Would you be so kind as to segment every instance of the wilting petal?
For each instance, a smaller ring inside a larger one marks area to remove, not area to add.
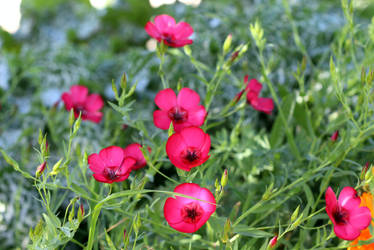
[[[355,209],[350,211],[349,222],[350,224],[360,230],[367,228],[370,224],[371,220],[371,214],[369,208],[365,207],[359,207]]]
[[[163,110],[167,111],[176,106],[177,100],[176,102],[177,98],[175,92],[170,88],[169,88],[159,91],[155,97],[155,102],[158,107]]]
[[[111,146],[101,150],[99,153],[100,158],[104,161],[107,167],[119,166],[121,165],[124,158],[124,153],[122,148],[117,146]]]
[[[334,231],[337,237],[338,237],[344,240],[348,240],[350,241],[356,239],[360,234],[360,230],[356,228],[349,224],[341,225],[336,225],[338,224],[334,225]]]
[[[348,210],[354,209],[358,207],[360,207],[359,206],[361,202],[360,197],[357,196],[357,193],[355,189],[351,187],[347,186],[348,187],[344,187],[342,191],[340,193],[338,200],[338,204]]]
[[[255,79],[251,79],[248,84],[247,87],[249,90],[257,94],[259,94],[260,93],[262,88],[262,84]]]
[[[177,100],[177,104],[187,110],[193,109],[197,107],[198,106],[200,102],[200,98],[198,94],[193,90],[189,88],[182,88],[178,95]]]
[[[255,101],[252,101],[251,104],[253,108],[259,111],[261,111],[265,113],[270,114],[274,108],[274,104],[272,99],[270,98],[259,98]]]
[[[169,129],[171,121],[171,120],[168,115],[168,113],[167,111],[159,110],[155,110],[153,114],[154,125],[159,128],[164,130]]]
[[[155,17],[154,22],[157,28],[160,32],[164,32],[169,30],[171,27],[175,26],[176,23],[174,18],[168,15],[167,15],[163,14],[165,15],[160,15]]]
[[[103,107],[104,103],[103,100],[100,95],[96,94],[92,94],[88,96],[85,103],[85,109],[90,112],[94,112],[99,110]]]

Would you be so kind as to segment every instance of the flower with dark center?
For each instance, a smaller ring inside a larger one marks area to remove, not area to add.
[[[184,221],[188,223],[194,223],[198,222],[201,218],[204,212],[202,208],[200,206],[198,202],[192,202],[190,203],[185,205],[181,211],[181,215]]]
[[[192,167],[196,167],[204,163],[209,157],[209,152],[211,143],[210,136],[201,129],[196,127],[188,127],[190,128],[185,128],[180,131],[175,133],[169,137],[166,146],[166,151],[171,163],[177,167],[186,171],[190,171]]]
[[[133,167],[136,163],[136,160],[131,157],[126,157],[124,150],[120,147],[115,146],[111,146],[101,150],[98,155],[96,153],[89,155],[88,160],[89,168],[94,172],[93,176],[97,181],[107,183],[119,182],[123,181],[127,179]]]
[[[174,190],[174,193],[176,193],[196,198],[197,199],[188,198],[177,195],[175,195],[175,198],[168,198],[165,203],[164,208],[164,215],[166,220],[171,227],[178,231],[187,233],[191,233],[195,232],[206,223],[206,222],[215,211],[216,209],[216,203],[215,199],[213,195],[208,189],[200,187],[198,184],[190,183],[179,184]]]
[[[189,38],[192,34],[194,32],[192,27],[186,22],[182,22],[176,23],[174,18],[170,16],[166,15],[160,15],[155,17],[154,22],[147,22],[145,29],[148,34],[159,42],[163,42],[166,45],[172,47],[181,47],[190,44],[194,42]]]
[[[191,89],[187,88],[182,88],[177,97],[173,89],[168,88],[158,92],[155,98],[155,103],[161,109],[154,111],[153,115],[154,125],[159,128],[165,130],[169,129],[171,121],[173,123],[174,131],[178,132],[187,127],[194,126],[198,127],[202,126],[205,120],[206,115],[206,111],[204,106],[200,105],[200,97],[196,92]]]
[[[66,110],[70,110],[73,109],[75,118],[79,118],[80,112],[82,120],[89,120],[98,124],[101,120],[103,115],[100,111],[103,107],[104,103],[100,95],[96,94],[88,94],[88,88],[84,86],[78,85],[73,85],[68,92],[64,92],[61,97],[65,105]]]
[[[364,206],[360,206],[361,199],[357,195],[356,190],[351,187],[344,187],[339,196],[338,201],[335,194],[331,187],[327,188],[325,196],[326,204],[326,211],[332,222],[334,226],[334,231],[337,237],[346,240],[354,240],[360,235],[360,231],[368,227],[370,223],[371,219],[371,214],[369,209]]]

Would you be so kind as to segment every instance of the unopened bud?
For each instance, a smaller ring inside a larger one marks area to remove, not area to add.
[[[230,49],[232,41],[232,34],[229,34],[225,40],[223,46],[223,54],[226,55]]]
[[[228,179],[228,171],[229,170],[225,169],[223,174],[221,178],[221,186],[224,187],[227,185]]]
[[[269,242],[269,247],[272,248],[277,244],[277,240],[278,236],[276,234]]]
[[[236,51],[231,55],[231,59],[230,60],[232,64],[238,56],[239,55],[239,51]]]
[[[332,135],[330,138],[332,142],[334,142],[338,139],[339,135],[339,130],[336,130]]]
[[[238,93],[236,95],[233,100],[234,104],[236,104],[241,98],[245,90],[244,88],[243,90],[242,90]]]
[[[38,166],[37,169],[36,173],[36,177],[39,177],[44,171],[47,163],[45,162],[44,162]]]
[[[296,219],[298,215],[300,207],[300,206],[299,204],[291,216],[291,222],[294,222]]]

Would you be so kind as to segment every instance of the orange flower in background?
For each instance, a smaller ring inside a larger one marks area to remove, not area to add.
[[[360,206],[365,206],[369,208],[369,210],[370,208],[372,219],[374,215],[373,204],[373,198],[372,194],[368,193],[369,192],[364,192],[361,196],[361,201]],[[351,246],[357,245],[359,240],[362,240],[361,241],[370,239],[372,236],[370,233],[370,232],[369,228],[365,228],[367,229],[362,230],[359,237],[352,241]],[[371,243],[371,244],[359,246],[352,247],[348,247],[348,249],[346,250],[369,250],[374,249],[374,243]],[[373,225],[374,225],[373,221],[372,224]]]

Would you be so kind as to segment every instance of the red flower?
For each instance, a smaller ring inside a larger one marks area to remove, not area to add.
[[[246,86],[245,90],[247,91],[247,101],[254,109],[265,113],[270,114],[274,108],[274,104],[272,99],[270,98],[260,98],[259,95],[261,91],[262,87],[262,84],[255,79],[248,80],[248,76],[247,74],[244,78],[244,82]]]
[[[82,120],[89,120],[98,124],[101,120],[103,115],[99,110],[103,107],[104,103],[100,95],[94,94],[88,95],[88,88],[84,86],[78,85],[74,85],[70,88],[70,92],[63,93],[62,98],[64,102],[66,110],[71,110],[73,107],[75,117],[78,118],[81,111],[82,115],[81,113]]]
[[[186,233],[192,233],[198,230],[202,226],[203,226],[210,217],[216,210],[216,203],[215,199],[213,195],[209,190],[205,188],[201,188],[198,184],[190,183],[185,183],[177,186],[174,190],[174,192],[193,197],[204,201],[193,200],[195,199],[186,198],[179,196],[174,197],[176,198],[168,198],[165,203],[164,208],[164,215],[166,220],[171,227],[178,231]]]
[[[125,157],[129,157],[133,158],[136,162],[133,166],[133,168],[131,169],[135,170],[139,169],[143,167],[147,164],[142,152],[140,149],[142,147],[141,145],[137,143],[133,143],[133,144],[128,145],[124,150]],[[151,152],[151,150],[148,146],[148,151]]]
[[[203,125],[205,119],[206,113],[205,106],[199,105],[200,101],[200,97],[196,92],[191,89],[187,88],[182,88],[177,97],[173,90],[171,88],[167,88],[158,92],[155,98],[155,103],[161,110],[155,110],[153,114],[154,122],[155,126],[161,129],[169,129],[170,125],[170,122],[173,122],[174,131],[178,132],[182,130],[182,128],[193,126],[199,127],[199,126]]]
[[[338,138],[339,136],[339,130],[337,130],[332,134],[331,138],[330,136],[331,141],[335,142]]]
[[[208,155],[210,148],[211,143],[210,136],[201,129],[196,127],[191,127],[183,129],[181,132],[178,132],[169,137],[166,146],[166,151],[171,163],[177,167],[186,171],[190,171],[194,167],[198,166],[204,163],[210,156]]]
[[[107,183],[119,182],[123,181],[127,179],[133,167],[136,162],[132,157],[125,157],[124,150],[120,147],[115,146],[111,146],[101,150],[98,154],[94,153],[89,156],[88,159],[89,168],[94,172],[93,176],[97,181]]]
[[[357,196],[356,190],[351,187],[344,187],[339,196],[338,201],[334,192],[329,186],[326,192],[325,196],[326,204],[326,211],[331,220],[334,225],[334,231],[336,236],[344,240],[354,240],[360,235],[360,231],[368,227],[370,223],[371,219],[371,214],[369,208],[365,207],[360,207],[360,203],[361,201],[359,196]]]
[[[192,44],[193,40],[187,38],[194,32],[192,27],[188,23],[184,22],[180,22],[176,24],[175,20],[173,17],[166,15],[160,15],[155,17],[154,22],[147,22],[145,29],[148,34],[159,42],[163,41],[162,42],[167,45],[173,47],[182,47],[189,44]]]

